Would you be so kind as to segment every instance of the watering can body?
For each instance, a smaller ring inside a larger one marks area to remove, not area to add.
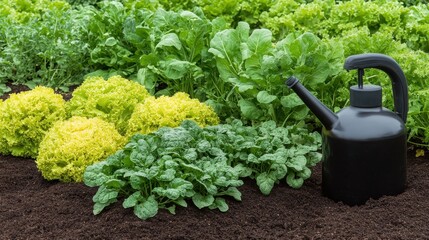
[[[351,106],[344,108],[337,113],[333,113],[299,83],[297,79],[292,77],[287,80],[286,84],[297,93],[297,94],[323,124],[322,135],[323,139],[322,146],[322,190],[324,195],[336,201],[341,201],[349,205],[358,205],[363,204],[370,198],[376,199],[385,195],[396,195],[405,191],[406,181],[406,173],[407,133],[405,125],[408,108],[408,91],[405,76],[397,63],[390,57],[380,54],[362,54],[350,56],[346,60],[345,66],[346,70],[358,69],[359,73],[358,85],[350,87],[350,100]],[[382,106],[382,100],[381,87],[373,85],[362,85],[363,68],[377,68],[386,72],[392,80],[393,91],[395,104],[395,112]]]

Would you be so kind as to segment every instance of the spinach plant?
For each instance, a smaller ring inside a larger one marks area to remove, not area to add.
[[[242,177],[255,178],[262,194],[269,194],[276,183],[283,178],[291,187],[299,188],[311,174],[310,168],[320,161],[321,156],[317,151],[320,145],[321,139],[319,133],[310,133],[306,130],[296,126],[278,129],[273,121],[267,122],[258,127],[243,126],[242,121],[234,120],[229,124],[225,124],[200,128],[194,121],[186,120],[177,128],[164,127],[155,132],[146,135],[138,134],[134,135],[124,149],[117,152],[102,162],[97,163],[88,167],[84,175],[85,184],[92,187],[99,187],[97,192],[93,198],[94,203],[94,214],[100,213],[103,209],[124,196],[123,207],[134,209],[134,213],[141,219],[145,219],[155,216],[159,209],[166,209],[174,214],[176,206],[186,207],[189,199],[199,208],[207,207],[211,209],[228,210],[224,196],[230,196],[237,200],[241,200],[241,194],[237,188],[243,184]]]

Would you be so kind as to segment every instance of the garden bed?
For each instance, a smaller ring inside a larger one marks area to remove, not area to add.
[[[406,191],[398,196],[388,196],[375,200],[370,200],[363,206],[350,207],[341,203],[336,203],[321,195],[321,164],[317,165],[311,178],[306,181],[301,189],[292,189],[283,182],[275,186],[270,196],[263,196],[253,180],[246,179],[244,185],[238,189],[242,192],[242,202],[227,198],[229,209],[226,213],[215,210],[204,209],[200,210],[191,204],[186,208],[176,208],[176,215],[172,215],[165,210],[161,210],[155,217],[145,221],[138,219],[130,209],[125,209],[118,203],[114,204],[97,216],[92,215],[92,198],[97,188],[89,188],[83,184],[73,183],[48,182],[42,178],[33,160],[6,156],[0,156],[0,221],[2,225],[0,232],[0,239],[185,239],[402,239],[427,239],[429,235],[427,220],[429,216],[429,162],[428,153],[423,157],[415,158],[411,150],[408,156],[408,175]]]

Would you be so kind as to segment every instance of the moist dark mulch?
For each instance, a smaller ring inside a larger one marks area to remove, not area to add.
[[[416,158],[410,150],[407,166],[408,177],[406,191],[396,196],[386,196],[376,200],[370,199],[365,205],[352,207],[332,201],[321,194],[321,164],[316,166],[312,176],[300,190],[291,189],[283,182],[276,186],[269,196],[262,195],[253,180],[247,178],[244,185],[239,188],[242,193],[242,202],[227,199],[230,209],[225,214],[216,210],[199,209],[191,204],[186,208],[178,207],[175,216],[162,209],[154,218],[145,221],[138,219],[130,209],[124,209],[119,202],[109,207],[99,215],[92,215],[92,198],[97,188],[90,188],[81,183],[70,183],[50,182],[43,179],[37,170],[34,160],[0,155],[0,239],[429,239],[429,160],[428,156]]]
[[[242,192],[242,202],[227,198],[229,209],[225,214],[216,210],[198,209],[190,203],[187,208],[177,207],[175,216],[162,209],[155,217],[145,221],[138,219],[130,209],[124,209],[121,202],[114,204],[98,215],[92,215],[92,197],[98,189],[88,187],[81,183],[64,183],[44,180],[38,171],[34,160],[0,155],[0,239],[177,239],[358,239],[429,239],[429,153],[424,157],[416,158],[410,149],[407,164],[407,187],[404,193],[394,196],[386,196],[376,200],[370,199],[365,205],[352,207],[333,201],[321,195],[321,163],[314,168],[311,178],[307,180],[301,189],[292,189],[283,182],[276,186],[269,196],[262,195],[254,181],[250,179],[245,179],[245,184],[238,189]],[[13,93],[28,90],[22,86],[11,85]],[[67,100],[72,96],[69,92],[62,96]],[[8,94],[0,97],[6,99]]]

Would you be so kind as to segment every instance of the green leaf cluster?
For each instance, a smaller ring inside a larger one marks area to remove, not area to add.
[[[39,146],[46,133],[53,125],[57,121],[62,120],[66,117],[65,102],[60,94],[54,93],[53,89],[42,87],[36,87],[34,90],[11,94],[9,98],[0,103],[0,153],[5,155],[10,154],[14,156],[37,158]]]
[[[229,87],[223,96],[218,96],[217,103],[227,106],[231,100],[237,103],[241,114],[240,118],[260,122],[270,120],[284,123],[290,118],[296,120],[302,120],[307,116],[308,110],[285,86],[284,81],[288,76],[294,75],[301,79],[311,90],[317,89],[324,86],[328,78],[334,76],[340,72],[341,68],[340,61],[343,57],[343,50],[341,45],[333,41],[323,41],[309,32],[301,34],[290,34],[283,40],[273,43],[272,33],[267,29],[255,29],[251,32],[250,25],[241,21],[235,29],[226,29],[215,34],[211,41],[209,50],[216,58],[216,62],[222,84]]]
[[[157,130],[162,127],[176,127],[180,125],[183,120],[193,120],[201,127],[205,127],[211,125],[215,125],[220,122],[219,118],[211,107],[201,102],[197,99],[191,99],[188,94],[182,92],[178,92],[171,97],[163,96],[156,98],[147,98],[144,102],[137,105],[128,122],[127,136],[131,136],[137,133],[146,134]]]
[[[119,76],[112,76],[106,80],[102,77],[93,77],[95,76],[86,78],[82,85],[75,89],[70,100],[66,103],[66,107],[68,116],[98,117],[106,121],[113,123],[121,134],[125,135],[128,128],[128,122],[132,115],[137,104],[144,102],[150,95],[144,86]]]
[[[59,180],[63,182],[83,182],[83,174],[87,166],[104,159],[115,152],[125,144],[125,138],[119,134],[114,125],[98,118],[88,118],[75,116],[67,120],[61,121],[57,121],[48,131],[40,144],[39,153],[36,160],[37,168],[45,179],[50,180]]]
[[[211,144],[216,142],[216,136],[208,136],[216,133],[203,130],[194,121],[183,121],[181,126],[177,128],[170,128],[166,127],[148,135],[136,134],[124,148],[109,157],[104,161],[88,167],[84,175],[85,184],[92,187],[99,186],[97,193],[93,198],[94,203],[94,214],[100,213],[105,207],[118,200],[119,195],[125,197],[123,204],[124,208],[133,208],[136,215],[143,220],[152,217],[161,209],[166,209],[175,214],[175,206],[187,207],[187,200],[191,200],[199,208],[207,207],[227,212],[228,207],[223,196],[230,196],[241,201],[241,195],[236,188],[244,183],[239,178],[239,171],[230,166],[228,159],[222,149]]]
[[[64,11],[69,10],[70,6],[67,1],[59,0],[0,0],[0,16],[11,20],[17,22],[26,22],[32,19],[40,19],[42,14],[49,11]]]
[[[275,184],[281,179],[286,179],[287,184],[298,189],[311,174],[310,168],[320,161],[321,156],[317,151],[322,139],[318,133],[310,133],[303,128],[294,127],[278,128],[274,122],[266,122],[257,128],[243,126],[241,121],[235,120],[229,124],[225,124],[201,128],[194,121],[186,120],[180,126],[175,128],[165,127],[147,135],[135,134],[125,148],[110,156],[104,161],[89,166],[84,173],[84,181],[86,185],[99,188],[93,199],[94,203],[94,214],[98,214],[106,207],[124,197],[123,206],[127,208],[133,208],[135,214],[142,219],[147,219],[154,216],[161,209],[166,209],[175,214],[176,206],[186,207],[189,199],[199,208],[207,207],[211,209],[228,210],[224,196],[229,196],[241,201],[241,194],[237,188],[243,184],[239,177],[248,177],[255,178],[262,193],[269,194]]]
[[[57,88],[67,91],[70,86],[81,84],[83,75],[90,70],[89,61],[89,52],[87,36],[87,24],[89,20],[90,12],[71,9],[54,8],[50,10],[37,11],[37,17],[31,17],[27,21],[19,22],[14,21],[8,18],[0,18],[0,82],[4,82],[11,81],[15,83],[24,84],[31,88],[40,85]],[[26,1],[22,0],[21,3],[31,3],[31,1]]]

